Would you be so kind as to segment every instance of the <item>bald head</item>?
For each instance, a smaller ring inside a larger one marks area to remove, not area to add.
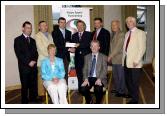
[[[128,28],[131,29],[135,27],[136,27],[136,18],[135,18],[131,16],[130,16],[126,18],[126,23]]]

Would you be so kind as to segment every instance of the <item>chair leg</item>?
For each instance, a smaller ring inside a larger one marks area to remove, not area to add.
[[[68,89],[68,100],[69,104],[71,104],[71,100],[70,97],[71,97],[70,93],[70,89]]]
[[[106,100],[106,104],[108,104],[108,90],[106,90],[106,95],[105,96]]]
[[[85,98],[83,95],[82,97],[83,101],[82,99],[83,102],[81,103],[85,104],[86,103]]]
[[[46,90],[45,94],[46,100],[46,104],[48,104],[48,94]]]

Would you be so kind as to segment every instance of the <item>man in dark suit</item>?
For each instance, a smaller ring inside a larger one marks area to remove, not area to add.
[[[94,25],[95,31],[92,32],[92,39],[94,40],[98,40],[100,43],[100,52],[108,56],[109,52],[110,42],[110,32],[102,27],[103,26],[103,22],[101,18],[95,18],[94,21]]]
[[[37,64],[38,54],[35,41],[34,39],[30,37],[32,30],[32,25],[30,22],[26,21],[25,23],[24,21],[22,28],[23,34],[15,38],[14,43],[14,48],[16,56],[17,56],[18,62],[19,71],[21,84],[21,103],[26,104],[30,101],[32,102],[36,102],[38,94],[37,89]],[[28,97],[29,95],[29,99]]]
[[[91,52],[90,48],[91,36],[91,32],[85,31],[85,23],[83,21],[79,20],[77,22],[77,26],[78,32],[76,32],[76,33],[72,35],[72,42],[74,43],[78,43],[76,44],[75,59],[75,66],[78,79],[79,83],[78,82],[79,89],[81,85],[83,80],[83,71],[82,71],[84,63],[84,56]]]
[[[61,17],[58,19],[58,23],[59,27],[54,30],[53,29],[52,35],[54,44],[55,44],[57,49],[57,53],[56,56],[63,59],[65,67],[66,74],[66,78],[67,80],[68,66],[70,59],[70,55],[69,53],[70,51],[73,52],[75,51],[71,51],[74,49],[71,49],[65,47],[66,42],[71,42],[71,33],[70,31],[66,29],[66,19],[64,17]]]
[[[81,86],[81,92],[85,97],[87,105],[88,104],[92,103],[92,99],[91,97],[90,90],[93,86],[94,87],[94,91],[96,98],[96,104],[100,104],[103,96],[103,87],[106,87],[107,85],[107,58],[104,54],[100,53],[99,54],[100,45],[98,40],[93,40],[91,43],[91,51],[93,52],[85,56],[85,59],[83,71],[83,75],[84,81]]]
[[[71,42],[71,32],[65,28],[66,26],[66,19],[62,17],[61,16],[58,20],[58,22],[59,28],[55,28],[57,29],[53,30],[52,35],[54,43],[55,44],[57,48],[57,52],[56,56],[62,58],[62,59],[66,59],[66,57],[69,62],[70,59],[68,50],[69,49],[65,47],[65,43],[67,42]]]

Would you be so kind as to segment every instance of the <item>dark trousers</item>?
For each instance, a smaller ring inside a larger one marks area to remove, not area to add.
[[[139,79],[141,72],[141,68],[129,68],[126,66],[126,62],[125,61],[124,70],[125,74],[125,78],[126,86],[128,90],[128,92],[131,96],[132,97],[131,101],[134,102],[138,102],[139,96]]]
[[[125,86],[125,80],[124,73],[124,69],[122,65],[123,64],[112,64],[112,71],[114,86],[116,91],[121,94],[125,94],[126,87]]]
[[[97,79],[98,78],[93,77],[89,77],[88,80],[90,85],[88,86],[89,85],[85,86],[81,86],[81,90],[80,88],[81,92],[81,94],[85,97],[87,105],[88,104],[90,104],[91,99],[92,101],[90,90],[92,87],[93,85],[94,87],[94,92],[96,99],[96,104],[100,104],[103,96],[103,85],[104,87],[103,83],[102,86],[95,85],[95,83]]]
[[[66,57],[63,59],[63,60],[65,71],[65,79],[67,83],[68,81],[68,70],[69,62]]]
[[[33,69],[35,70],[31,70],[30,72],[20,72],[21,88],[21,102],[22,104],[26,104],[30,101],[35,102],[37,98],[38,94],[37,83],[37,69]]]
[[[83,81],[83,73],[84,59],[84,55],[78,53],[77,55],[76,53],[75,60],[75,66],[78,80],[78,84],[79,90],[80,92],[80,88]]]

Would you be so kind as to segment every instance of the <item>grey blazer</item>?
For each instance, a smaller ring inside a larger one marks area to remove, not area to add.
[[[99,53],[97,58],[96,67],[96,77],[100,79],[101,79],[101,80],[105,87],[107,86],[107,56],[106,56],[101,53]],[[92,53],[91,53],[87,55],[86,55],[84,59],[84,62],[83,75],[84,80],[88,78],[91,67],[92,59]]]

